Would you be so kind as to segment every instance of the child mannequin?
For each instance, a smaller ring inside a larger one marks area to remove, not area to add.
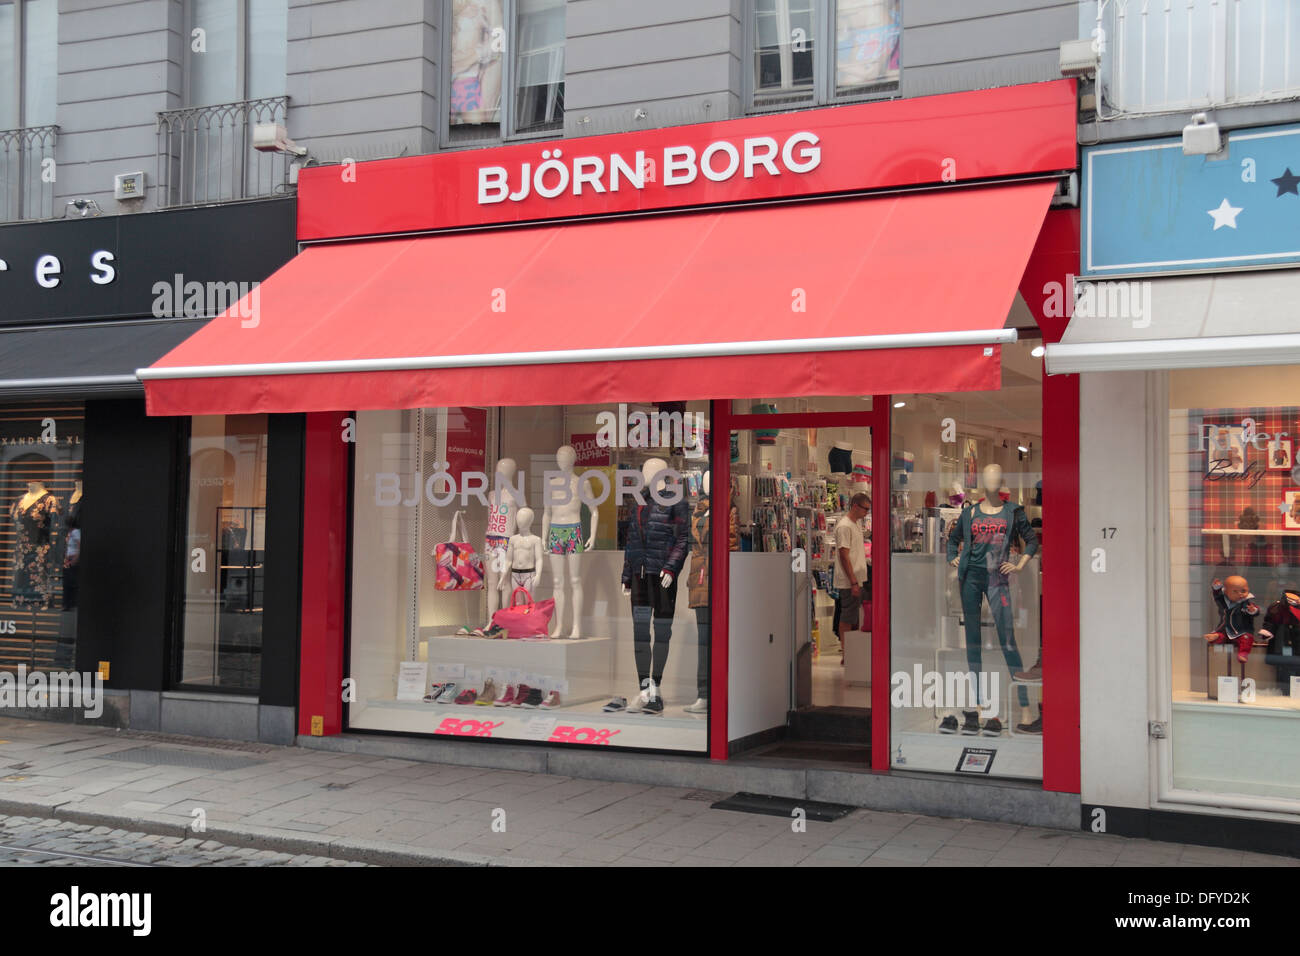
[[[529,507],[521,507],[515,515],[517,532],[510,537],[507,547],[507,562],[510,569],[510,590],[513,595],[514,588],[523,587],[531,593],[541,582],[544,568],[543,559],[544,550],[542,540],[539,536],[531,533],[531,526],[534,519],[534,512]]]
[[[1244,663],[1248,660],[1250,651],[1256,642],[1254,634],[1254,621],[1260,609],[1254,602],[1247,580],[1240,575],[1233,575],[1222,581],[1215,579],[1212,584],[1212,593],[1216,604],[1220,610],[1220,621],[1216,630],[1204,635],[1206,642],[1214,644],[1230,643],[1236,646],[1238,662]]]

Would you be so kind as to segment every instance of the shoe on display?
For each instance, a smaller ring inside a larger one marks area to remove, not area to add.
[[[1042,707],[1040,703],[1038,706],[1038,717],[1030,723],[1026,724],[1022,723],[1016,725],[1016,732],[1031,735],[1040,735],[1043,733],[1042,718]]]
[[[544,701],[539,704],[540,708],[551,709],[561,707],[561,697],[558,691],[552,691],[546,697]]]
[[[444,684],[435,701],[440,704],[452,704],[457,692],[457,685],[454,681]]]
[[[512,702],[509,706],[518,707],[523,706],[524,702],[531,690],[528,685],[520,683],[517,688]]]
[[[648,678],[642,680],[640,690],[637,695],[629,700],[626,710],[629,713],[641,713],[650,698],[650,689],[653,685],[651,680]]]
[[[519,706],[530,709],[534,709],[543,703],[543,691],[539,688],[529,688],[527,695]]]
[[[955,715],[950,714],[943,719],[938,728],[938,733],[943,734],[957,734],[959,730],[959,725]]]
[[[607,713],[623,712],[628,710],[628,702],[627,698],[621,697],[614,697],[601,709]]]
[[[456,636],[472,636],[475,632],[475,630],[466,625],[459,628],[455,633]]]
[[[493,705],[497,696],[497,691],[495,683],[492,678],[487,678],[482,691],[477,697],[476,704],[484,706],[489,706]]]
[[[445,686],[444,684],[438,683],[432,685],[428,694],[424,696],[423,701],[427,703],[432,703],[437,701]]]
[[[708,714],[708,702],[707,698],[698,698],[694,703],[685,707],[684,712],[692,714]]]
[[[494,624],[483,630],[481,636],[491,639],[502,639],[506,637],[507,633],[505,628],[496,624]]]
[[[959,733],[963,735],[978,735],[980,731],[977,711],[962,711],[964,719]]]
[[[494,706],[501,707],[511,706],[514,703],[516,695],[516,687],[512,684],[508,684],[504,693],[501,697],[497,698],[493,703]]]
[[[1002,726],[1000,720],[996,718],[991,718],[985,722],[982,732],[983,736],[994,737],[1000,736],[1002,732]]]
[[[1037,663],[1026,671],[1017,672],[1013,674],[1013,680],[1028,683],[1042,683],[1042,670],[1041,663]]]
[[[477,692],[471,688],[463,691],[456,697],[455,702],[458,705],[466,705],[475,704],[477,697]]]
[[[664,710],[664,705],[663,698],[656,694],[648,701],[644,705],[642,712],[647,715],[654,716],[662,715]]]

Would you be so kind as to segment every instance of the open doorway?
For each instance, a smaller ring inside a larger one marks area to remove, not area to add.
[[[755,726],[783,725],[783,733],[758,739],[752,755],[868,763],[871,734],[871,624],[873,611],[871,565],[872,430],[864,423],[870,399],[816,399],[817,408],[787,409],[763,400],[737,411],[743,414],[774,414],[774,428],[751,427],[731,432],[732,531],[731,587],[745,581],[745,601],[732,601],[731,638],[746,649],[733,648],[732,694],[750,695]],[[821,409],[823,402],[839,403],[856,402],[853,409]]]

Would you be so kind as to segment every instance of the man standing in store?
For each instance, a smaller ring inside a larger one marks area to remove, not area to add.
[[[834,583],[838,593],[837,603],[839,620],[838,635],[843,649],[846,632],[860,630],[860,613],[868,580],[868,561],[861,522],[870,513],[871,499],[866,493],[860,492],[851,499],[848,511],[839,520],[834,529],[837,558],[835,565]]]

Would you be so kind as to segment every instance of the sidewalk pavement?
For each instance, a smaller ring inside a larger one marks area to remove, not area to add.
[[[40,816],[161,835],[195,837],[192,825],[202,817],[205,838],[230,845],[391,865],[430,864],[454,865],[781,866],[1145,866],[1300,865],[1291,858],[1077,832],[858,809],[834,823],[806,822],[806,832],[796,832],[788,818],[712,809],[710,804],[730,794],[418,762],[374,756],[173,737],[51,722],[0,718],[0,814]]]

